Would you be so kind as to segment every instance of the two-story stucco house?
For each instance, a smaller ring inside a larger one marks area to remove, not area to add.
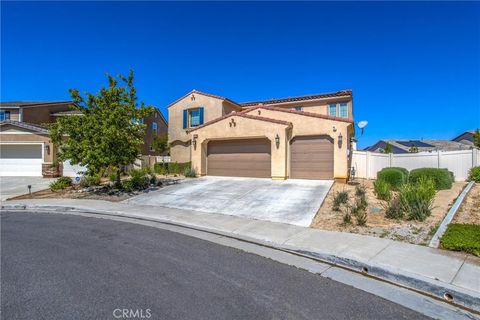
[[[56,160],[56,152],[55,147],[50,141],[45,124],[54,122],[58,117],[71,116],[79,116],[80,112],[72,109],[72,101],[53,101],[43,102],[22,101],[18,102],[0,102],[0,176],[49,176],[51,166]],[[145,155],[158,155],[150,148],[155,137],[167,133],[167,122],[159,110],[155,108],[154,112],[142,121],[146,126],[145,142],[142,147],[141,152]],[[75,174],[67,161],[63,165],[63,173]]]
[[[248,177],[268,177],[274,179],[328,179],[347,180],[349,175],[351,139],[354,135],[352,91],[346,90],[331,93],[239,103],[223,97],[194,90],[167,106],[169,114],[169,138],[172,161],[181,162],[190,162],[199,175],[239,176]]]

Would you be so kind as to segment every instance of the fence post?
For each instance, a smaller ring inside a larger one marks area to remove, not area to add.
[[[365,160],[366,166],[365,170],[366,174],[366,179],[370,179],[370,151],[366,151],[366,162]]]
[[[440,168],[440,156],[441,158],[440,154],[440,150],[437,150],[437,168]]]
[[[393,153],[389,153],[389,167],[392,167],[393,165]]]
[[[476,148],[472,148],[472,167],[477,166],[479,165],[478,160],[479,160],[478,157],[478,152]]]

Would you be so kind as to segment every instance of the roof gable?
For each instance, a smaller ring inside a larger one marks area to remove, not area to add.
[[[261,104],[267,105],[284,103],[293,102],[305,101],[321,99],[327,98],[346,97],[352,97],[352,90],[348,89],[349,90],[341,90],[336,92],[310,95],[298,96],[284,98],[270,99],[257,101],[245,102],[239,104],[244,107],[253,106]]]
[[[198,94],[209,97],[217,99],[224,101],[227,101],[238,107],[240,110],[242,106],[239,104],[230,99],[220,96],[203,92],[199,91],[194,89],[178,99],[166,106],[167,110],[169,108],[183,99],[193,94]]]
[[[9,125],[24,129],[29,130],[36,133],[43,134],[48,134],[48,130],[47,128],[32,124],[24,122],[15,121],[11,120],[5,120],[0,122],[0,126],[7,125]]]
[[[212,120],[207,122],[200,126],[187,130],[188,133],[192,132],[210,125],[219,122],[228,118],[236,116],[249,119],[268,122],[275,123],[288,126],[292,126],[292,123],[286,121],[268,118],[267,117],[263,117],[255,116],[243,113],[233,112],[218,118]]]
[[[282,112],[300,115],[302,116],[313,117],[327,120],[338,121],[342,122],[353,123],[353,121],[349,119],[338,117],[309,112],[293,110],[294,109],[287,109],[278,107],[266,106],[256,106],[242,111],[242,113],[248,113],[255,110],[260,109],[262,109]]]

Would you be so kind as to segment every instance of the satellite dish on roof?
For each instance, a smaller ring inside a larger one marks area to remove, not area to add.
[[[358,128],[362,129],[361,130],[361,134],[363,135],[363,131],[366,126],[368,125],[368,121],[364,120],[357,123]]]

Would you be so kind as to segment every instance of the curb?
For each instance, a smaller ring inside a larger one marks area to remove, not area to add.
[[[350,258],[317,252],[305,250],[296,247],[269,242],[238,234],[165,219],[151,218],[126,214],[122,212],[93,210],[76,207],[67,206],[33,205],[14,204],[10,205],[1,205],[1,211],[9,211],[30,210],[40,212],[51,212],[84,213],[88,214],[119,217],[154,222],[210,233],[278,250],[293,254],[338,267],[404,288],[434,298],[477,314],[480,314],[480,293],[465,289],[446,283],[431,279],[426,277],[371,263],[358,261]]]

